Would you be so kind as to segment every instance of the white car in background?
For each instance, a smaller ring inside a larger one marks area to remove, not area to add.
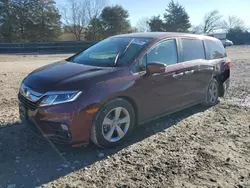
[[[233,42],[227,39],[226,38],[224,45],[225,46],[230,46],[234,45]]]

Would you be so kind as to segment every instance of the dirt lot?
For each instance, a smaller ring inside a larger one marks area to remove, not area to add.
[[[46,187],[153,187],[234,187],[242,188],[250,186],[250,47],[232,47],[227,49],[229,57],[233,60],[231,87],[226,98],[221,100],[217,106],[207,109],[201,106],[196,106],[149,123],[137,128],[128,143],[114,150],[101,150],[91,145],[85,148],[70,149],[69,151],[60,152],[45,141],[29,132],[25,125],[19,122],[17,103],[17,95],[20,82],[29,72],[43,65],[62,59],[69,55],[17,56],[0,55],[0,166],[0,187],[33,187],[37,186]]]

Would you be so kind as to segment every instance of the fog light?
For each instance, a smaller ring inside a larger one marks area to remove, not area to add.
[[[68,131],[68,127],[66,125],[62,124],[61,125],[62,129],[66,131]]]

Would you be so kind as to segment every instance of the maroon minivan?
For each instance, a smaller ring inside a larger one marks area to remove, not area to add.
[[[101,147],[112,147],[121,144],[130,134],[135,126],[155,118],[201,103],[210,106],[217,104],[219,97],[223,97],[229,85],[231,61],[228,60],[225,49],[220,41],[212,37],[180,33],[151,32],[153,33],[135,33],[115,36],[108,38],[81,52],[65,60],[45,66],[34,71],[23,80],[18,94],[21,120],[32,128],[40,130],[44,136],[57,143],[79,146],[88,144],[90,139],[97,145]]]

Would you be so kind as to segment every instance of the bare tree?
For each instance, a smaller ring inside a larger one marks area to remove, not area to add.
[[[91,20],[97,18],[101,13],[106,4],[106,0],[83,0],[83,2],[85,6],[88,19]]]
[[[232,29],[237,28],[241,28],[243,31],[245,27],[245,25],[244,21],[239,18],[236,16],[228,16],[227,19],[225,19],[222,23],[222,28],[226,30],[227,32]]]
[[[202,29],[201,25],[195,26],[196,25],[192,26],[191,27],[189,30],[190,33],[197,34],[201,34],[203,31],[203,27]]]
[[[219,12],[220,11],[214,10],[210,12],[205,15],[203,21],[202,27],[203,29],[202,28],[203,33],[210,33],[216,30],[221,28],[221,21],[220,21],[222,17]]]
[[[79,41],[84,37],[84,33],[87,26],[91,20],[98,17],[103,9],[105,5],[105,0],[68,0],[66,8],[63,9],[63,16],[64,30],[66,33],[73,34],[75,37],[77,41]]]
[[[149,19],[145,17],[146,18],[142,18],[137,22],[136,27],[139,33],[140,32],[149,32],[150,31],[149,20]]]
[[[100,38],[100,30],[102,29],[101,22],[99,18],[100,15],[106,4],[106,0],[84,0],[85,2],[85,6],[87,13],[87,17],[89,20],[89,26],[88,30],[91,27],[92,32],[92,36],[94,40],[99,40]],[[89,30],[87,33],[88,35],[90,34]]]
[[[67,8],[64,8],[63,11],[63,15],[64,31],[65,33],[72,34],[74,35],[76,40],[79,41],[80,41],[84,32],[84,28],[86,27],[87,21],[86,15],[86,11],[82,3],[79,2],[81,1],[75,0],[68,0],[67,3]]]

